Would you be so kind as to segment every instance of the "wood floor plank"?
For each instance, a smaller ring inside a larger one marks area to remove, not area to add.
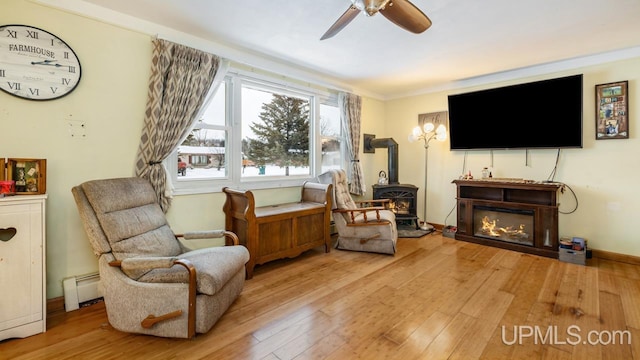
[[[529,274],[529,270],[532,265],[537,257],[527,254],[523,254],[515,259],[518,261],[511,267],[515,270],[511,274],[509,278],[501,288],[501,290],[514,294],[521,285],[525,283],[528,278]]]
[[[403,267],[395,265],[393,268],[385,269],[385,271],[373,272],[366,276],[350,283],[337,290],[344,295],[336,299],[321,310],[332,316],[338,313],[350,308],[355,304],[360,303],[364,299],[374,294],[378,289],[387,284],[391,284],[393,280],[391,277],[395,272],[402,271]],[[406,264],[408,265],[412,263],[414,258],[419,258],[426,255],[426,251],[415,251],[410,255],[398,260],[398,263]]]
[[[598,290],[598,273],[597,268],[585,267],[581,267],[578,276],[585,279],[578,282],[584,285],[580,288],[581,292],[578,299],[575,315],[576,319],[574,325],[579,327],[580,330],[585,329],[598,329],[600,326],[600,305],[599,301],[600,295]],[[573,347],[572,355],[574,359],[598,359],[602,357],[602,347],[588,344],[578,344]],[[584,331],[580,331],[580,336],[588,336]]]
[[[623,306],[626,325],[640,330],[640,303],[636,300],[640,298],[640,280],[637,280],[625,278],[618,278],[617,281],[620,292],[620,298]]]
[[[503,291],[495,291],[491,295],[490,301],[483,302],[482,308],[479,308],[474,316],[474,320],[470,327],[469,332],[470,336],[465,336],[448,359],[452,360],[457,359],[463,360],[470,359],[477,359],[481,357],[492,335],[493,330],[499,325],[500,321],[514,299],[514,295]]]
[[[616,282],[616,276],[612,272],[606,271],[598,271],[598,287],[599,291],[607,292],[613,294],[619,294],[618,284]]]
[[[460,312],[467,314],[476,318],[484,318],[488,315],[484,312],[490,311],[496,299],[500,295],[506,295],[507,293],[499,292],[499,288],[502,287],[511,274],[511,270],[501,269],[495,269],[489,276],[484,284],[475,291],[460,310]],[[503,314],[506,308],[497,310]],[[509,302],[513,298],[512,294],[509,295]],[[509,306],[509,303],[503,305]]]
[[[429,283],[429,287],[424,289],[429,294],[421,294],[419,298],[421,301],[415,309],[415,310],[402,319],[398,319],[398,322],[389,330],[385,334],[386,337],[399,344],[403,344],[415,332],[423,325],[423,323],[433,316],[433,314],[438,312],[438,308],[447,303],[455,291],[456,287],[459,283],[458,280],[448,276],[443,276],[437,280]]]
[[[512,359],[513,357],[514,346],[507,345],[504,340],[505,338],[510,340],[514,338],[513,329],[513,325],[507,326],[503,324],[499,324],[499,326],[494,329],[488,342],[485,346],[482,353],[479,357],[479,359],[488,360],[503,360]],[[513,304],[515,300],[511,302]]]
[[[542,357],[543,360],[571,360],[572,356],[571,352],[561,350],[551,346],[545,348]],[[580,359],[588,359],[586,358],[577,358]]]
[[[273,352],[277,358],[283,360],[288,359],[292,359],[297,357],[316,345],[322,339],[329,336],[336,330],[340,323],[337,319],[333,319],[319,311],[312,316],[303,320],[299,325],[293,328],[297,335],[290,341]],[[280,332],[274,335],[277,339],[283,335]]]
[[[399,239],[396,255],[388,255],[336,250],[326,253],[319,247],[292,259],[284,259],[256,266],[253,279],[247,281],[240,296],[211,330],[192,339],[168,339],[120,332],[108,324],[104,304],[100,302],[69,313],[59,312],[48,317],[48,332],[23,339],[0,340],[0,360],[65,359],[240,359],[491,359],[640,359],[640,266],[609,260],[591,259],[586,266],[563,263],[558,260],[465,242],[432,234],[421,238]],[[596,335],[623,331],[632,338],[626,343],[591,344],[566,344],[566,330],[577,327],[583,341],[590,331]],[[548,329],[556,329],[558,343],[547,335]],[[527,328],[537,331],[537,336],[521,336]]]
[[[455,349],[458,344],[462,341],[465,336],[474,336],[468,332],[475,319],[468,315],[462,313],[458,313],[445,328],[444,328],[421,354],[420,357],[427,359],[448,359]]]
[[[479,288],[483,286],[486,282],[496,270],[492,268],[479,268],[479,269],[469,274],[468,278],[458,286],[455,293],[450,300],[440,308],[440,311],[444,312],[450,315],[455,316],[466,305],[469,300],[476,292]]]
[[[423,321],[415,329],[400,346],[391,358],[399,360],[425,358],[421,355],[440,333],[449,325],[453,318],[443,313],[436,311]]]
[[[613,294],[606,292],[600,292],[600,303],[601,323],[600,332],[605,331],[609,332],[616,331],[622,331],[627,330],[623,306],[622,302],[619,295]],[[632,351],[630,344],[619,344],[617,345],[601,345],[603,359],[629,359],[633,358]]]
[[[632,353],[634,359],[639,359],[640,357],[640,329],[639,329],[628,327],[627,329],[630,333],[630,338]]]
[[[554,333],[558,334],[559,341],[554,346],[566,352],[572,353],[572,346],[564,341],[569,331],[571,331],[570,327],[575,326],[580,319],[584,315],[584,311],[581,307],[580,303],[583,293],[584,284],[580,282],[579,273],[585,268],[579,265],[567,264],[566,268],[556,296],[555,302],[553,304],[550,323],[554,326]],[[589,314],[593,316],[598,314]],[[548,327],[542,330],[548,330]]]
[[[557,311],[556,306],[557,297],[562,283],[566,268],[566,264],[552,261],[543,273],[545,277],[539,292],[527,313],[526,319],[522,322],[516,322],[509,330],[513,329],[513,337],[507,337],[509,342],[513,341],[517,338],[520,339],[524,331],[534,330],[536,326],[546,333],[549,327],[553,326],[552,319],[554,311]],[[533,337],[527,337],[519,341],[514,345],[510,345],[513,349],[511,356],[514,359],[538,359],[542,358],[545,345],[535,341]]]
[[[346,344],[344,340],[341,337],[334,333],[331,333],[325,337],[320,338],[314,345],[308,348],[293,359],[298,360],[314,360],[327,359],[329,355],[333,353],[338,349]]]

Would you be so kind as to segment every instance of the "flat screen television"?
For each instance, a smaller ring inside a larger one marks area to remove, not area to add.
[[[509,149],[566,148],[582,148],[583,98],[583,75],[570,76],[452,95],[448,97],[450,150]]]

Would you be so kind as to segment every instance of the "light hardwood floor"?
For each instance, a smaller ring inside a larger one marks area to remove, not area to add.
[[[397,255],[393,256],[333,250],[327,255],[320,250],[307,252],[299,257],[256,267],[254,278],[247,281],[242,295],[210,332],[189,340],[167,339],[121,333],[108,325],[103,303],[49,317],[48,332],[23,339],[13,339],[0,342],[0,358],[7,359],[303,359],[640,359],[640,266],[599,259],[590,260],[588,266],[573,265],[546,258],[458,241],[437,235],[430,235],[419,239],[399,239]]]

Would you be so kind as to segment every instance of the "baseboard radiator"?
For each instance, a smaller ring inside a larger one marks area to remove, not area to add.
[[[79,309],[82,303],[100,298],[102,295],[99,290],[99,286],[100,278],[98,273],[92,273],[90,274],[70,277],[63,280],[63,286],[65,305],[65,309],[67,312]]]

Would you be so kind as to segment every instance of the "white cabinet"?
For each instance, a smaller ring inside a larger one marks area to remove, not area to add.
[[[19,195],[0,198],[0,340],[17,337],[25,337],[46,331],[46,301],[45,248],[45,209],[46,195]]]

